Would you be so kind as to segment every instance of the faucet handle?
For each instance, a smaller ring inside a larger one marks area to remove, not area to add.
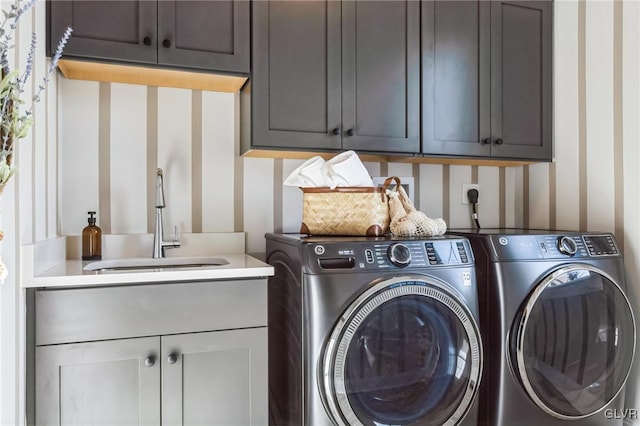
[[[172,243],[174,248],[178,248],[182,245],[181,244],[178,231],[178,226],[176,225],[174,225],[174,239]]]

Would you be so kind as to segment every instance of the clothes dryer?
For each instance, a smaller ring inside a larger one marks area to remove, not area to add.
[[[623,257],[612,234],[506,229],[483,229],[479,230],[451,230],[450,234],[463,235],[470,239],[475,256],[479,293],[481,328],[487,365],[481,387],[480,424],[507,426],[518,425],[546,425],[605,426],[622,424],[621,416],[624,388],[631,367],[636,345],[634,312],[626,293]]]
[[[482,347],[477,320],[477,305],[473,259],[468,240],[457,236],[423,240],[393,240],[386,238],[318,237],[266,234],[267,262],[274,266],[275,274],[268,282],[269,324],[269,394],[270,424],[285,425],[475,425],[477,421],[477,391],[482,369]]]

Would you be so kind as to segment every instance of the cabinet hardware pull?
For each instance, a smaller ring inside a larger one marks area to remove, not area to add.
[[[153,43],[152,42],[151,38],[147,36],[148,37],[144,37],[143,41],[144,45],[149,46]]]
[[[498,139],[496,139],[495,144],[497,145],[501,145],[503,144],[503,140],[500,138]]]
[[[163,44],[164,47],[167,48],[171,47],[171,41],[168,39],[164,39],[162,44]]]
[[[151,367],[155,365],[155,356],[151,355],[146,358],[144,362],[145,367]]]
[[[352,136],[354,135],[354,131],[351,127],[351,129],[348,129],[346,132],[346,133],[348,136]]]
[[[336,127],[336,128],[333,129],[331,133],[334,135],[337,135],[335,136],[339,135],[340,131],[340,129]]]
[[[486,138],[481,140],[481,144],[484,145],[490,144],[491,142],[490,138]]]
[[[171,353],[167,358],[167,362],[170,364],[175,364],[178,360],[178,355],[174,353]]]

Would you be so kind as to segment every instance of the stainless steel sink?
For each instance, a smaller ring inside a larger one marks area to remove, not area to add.
[[[202,257],[176,257],[172,258],[161,258],[157,259],[151,258],[140,258],[118,259],[98,261],[87,264],[83,269],[87,271],[122,271],[139,270],[162,269],[189,268],[200,268],[213,267],[227,265],[229,262],[222,258]]]

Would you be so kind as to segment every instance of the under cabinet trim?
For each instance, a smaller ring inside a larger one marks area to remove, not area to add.
[[[508,167],[514,167],[539,163],[542,161],[499,159],[493,158],[489,159],[475,158],[458,158],[438,157],[378,155],[362,153],[358,152],[359,157],[362,161],[369,162],[417,163],[422,164],[458,165]],[[241,155],[250,158],[298,159],[299,160],[306,160],[315,156],[319,156],[326,160],[330,159],[340,152],[294,151],[282,150],[250,149]]]
[[[144,85],[150,86],[165,87],[221,92],[237,93],[246,81],[247,77],[198,72],[165,69],[140,66],[124,65],[96,62],[73,60],[59,60],[58,67],[65,77],[71,79]]]

